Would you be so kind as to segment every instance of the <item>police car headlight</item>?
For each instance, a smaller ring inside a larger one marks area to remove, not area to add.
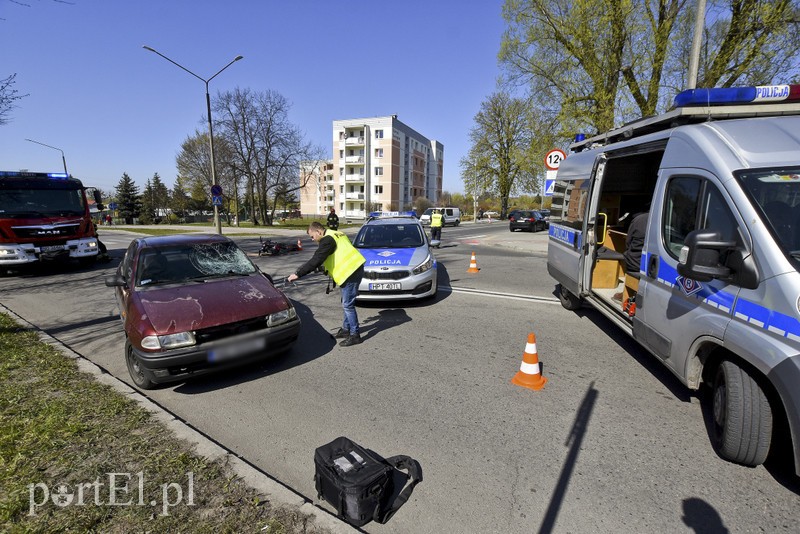
[[[288,309],[284,310],[271,314],[267,318],[267,325],[270,327],[276,326],[287,322],[297,317],[294,307],[289,307]]]
[[[195,338],[192,332],[183,332],[181,333],[172,334],[161,336],[146,336],[142,341],[142,348],[150,350],[165,349],[173,349],[193,345],[196,343]]]
[[[433,264],[433,257],[429,254],[424,262],[414,268],[412,272],[416,275],[416,274],[420,274],[425,272],[432,268]]]

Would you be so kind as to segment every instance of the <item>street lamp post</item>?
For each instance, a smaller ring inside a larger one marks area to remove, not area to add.
[[[206,95],[207,112],[209,135],[209,142],[211,162],[212,180],[212,187],[216,187],[218,184],[216,173],[215,156],[214,150],[213,131],[209,90],[209,82],[235,62],[244,58],[240,54],[232,60],[215,74],[207,79],[203,78],[166,56],[149,46],[143,44],[143,48],[156,54],[205,83]],[[218,207],[215,203],[213,206],[214,214],[214,223],[218,234],[222,234],[221,222]]]
[[[24,139],[27,141],[41,145],[52,149],[60,151],[62,156],[62,161],[64,169],[65,174],[68,174],[66,161],[65,158],[64,152],[62,149],[48,145],[44,143],[30,139]]]

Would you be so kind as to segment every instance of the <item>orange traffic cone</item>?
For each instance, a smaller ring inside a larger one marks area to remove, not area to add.
[[[298,239],[297,242],[297,247],[298,251],[302,251],[303,249],[302,244],[300,239]]]
[[[467,271],[469,273],[478,273],[480,269],[477,266],[475,252],[473,251],[471,256],[470,265]]]
[[[536,346],[535,335],[531,332],[528,337],[520,369],[511,380],[513,384],[535,390],[541,390],[548,380],[541,374],[541,367],[539,363]]]

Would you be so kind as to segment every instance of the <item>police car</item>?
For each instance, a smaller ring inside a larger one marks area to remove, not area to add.
[[[419,220],[410,212],[373,212],[355,237],[353,244],[366,259],[363,278],[359,287],[358,300],[385,300],[418,299],[434,296],[437,291],[437,263],[429,247],[437,242],[429,243],[428,238]]]

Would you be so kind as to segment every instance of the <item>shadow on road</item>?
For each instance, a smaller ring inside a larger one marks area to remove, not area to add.
[[[711,534],[727,534],[729,531],[725,526],[719,514],[715,508],[702,499],[694,497],[683,500],[683,514],[682,519],[684,523],[696,533]]]
[[[594,387],[594,381],[589,387],[580,406],[577,411],[575,421],[565,444],[569,449],[561,474],[555,488],[539,532],[544,533],[552,532],[573,471],[576,465],[582,442],[587,430],[589,421],[599,392]]]

